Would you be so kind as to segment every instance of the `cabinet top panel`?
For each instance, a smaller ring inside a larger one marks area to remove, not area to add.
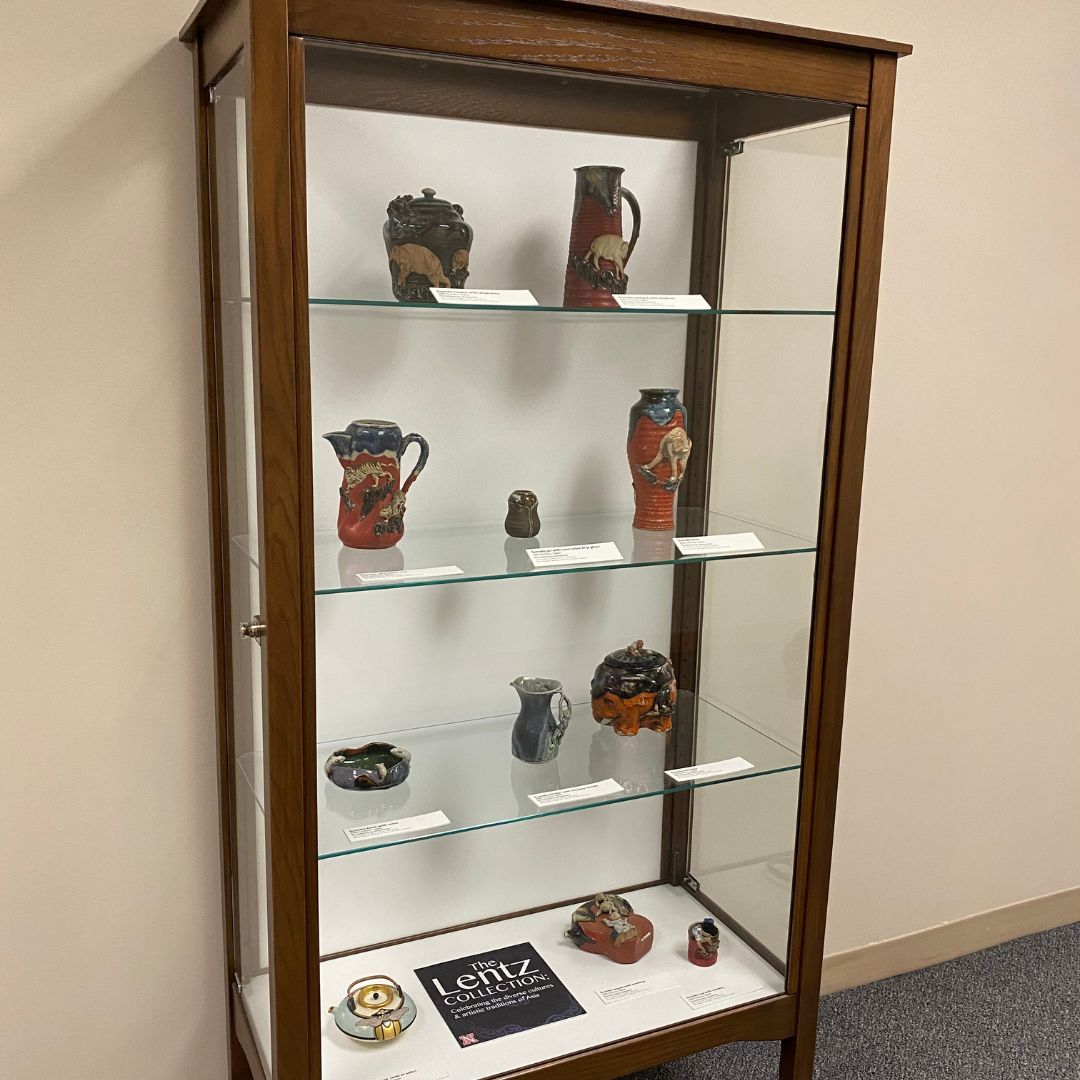
[[[793,41],[840,46],[872,51],[887,52],[902,56],[912,53],[912,45],[880,38],[836,32],[710,12],[643,2],[639,0],[495,0],[491,5],[525,12],[559,8],[572,11],[628,14],[672,22],[710,27]],[[232,6],[230,0],[200,0],[180,31],[179,38],[186,42],[194,41],[205,27],[217,20],[225,9]],[[329,8],[335,6],[333,0],[316,0]]]
[[[913,51],[911,45],[880,38],[849,34],[687,8],[650,3],[639,0],[547,0],[547,6],[621,12],[771,36],[782,37],[793,40],[831,44],[908,55]]]

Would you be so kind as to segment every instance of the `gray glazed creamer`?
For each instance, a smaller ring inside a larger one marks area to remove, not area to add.
[[[518,691],[521,704],[512,732],[511,740],[513,756],[525,762],[537,764],[552,761],[557,755],[559,746],[572,717],[572,708],[563,691],[561,682],[549,679],[520,676],[510,684]],[[552,699],[558,694],[557,715],[552,713]]]

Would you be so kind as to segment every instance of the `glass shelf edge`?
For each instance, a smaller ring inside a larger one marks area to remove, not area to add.
[[[606,797],[601,800],[584,801],[545,810],[533,814],[448,828],[439,831],[387,839],[383,842],[317,854],[318,861],[322,861],[430,840],[526,822],[651,798],[662,797],[734,782],[798,771],[801,767],[801,761],[759,769],[749,772],[680,783],[671,782],[671,786],[646,792],[627,792],[623,795]],[[255,791],[248,770],[241,765],[240,769],[260,813],[264,813],[262,803]]]
[[[319,862],[425,841],[540,820],[572,813],[591,810],[712,787],[722,784],[798,771],[802,761],[768,768],[756,769],[752,772],[679,783],[666,788],[647,792],[629,792],[621,796],[611,796],[601,800],[587,801],[539,811],[535,814],[464,826],[410,836],[402,836],[375,844],[323,853],[316,856]]]
[[[369,300],[350,298],[310,297],[308,303],[311,308],[343,308],[438,312],[444,314],[457,312],[524,313],[610,317],[625,316],[790,316],[835,317],[835,309],[757,308],[589,308],[546,305],[445,304],[410,303],[393,300]],[[221,298],[221,302],[232,304],[251,304],[250,297]]]
[[[507,537],[500,521],[474,521],[422,524],[409,528],[399,550],[404,554],[395,567],[365,558],[374,553],[342,547],[334,530],[315,531],[315,596],[328,596],[443,585],[522,579],[633,568],[654,568],[764,557],[815,554],[817,540],[729,513],[680,507],[677,512],[677,530],[655,535],[661,542],[655,547],[648,534],[632,529],[632,512],[608,512],[547,517],[536,541],[519,541]],[[541,547],[573,546],[613,540],[625,558],[615,561],[532,567],[526,557],[526,544]],[[675,538],[753,532],[764,545],[761,549],[680,554],[674,544]],[[419,571],[450,566],[464,572],[437,576],[377,580],[361,583],[356,574],[390,569]],[[247,536],[234,536],[231,543],[253,566],[259,563]],[[516,546],[510,553],[505,549],[508,541]]]
[[[583,564],[560,567],[545,567],[514,573],[466,575],[352,586],[316,587],[315,596],[329,596],[434,586],[505,580],[524,580],[579,573],[633,569],[642,569],[754,558],[807,554],[816,552],[816,545],[788,549],[741,552],[723,554],[683,556],[676,559],[653,561],[626,561],[614,563]]]
[[[339,846],[336,842],[316,855],[320,861],[511,825],[685,792],[763,777],[795,772],[801,769],[801,756],[773,736],[705,698],[680,692],[675,724],[687,709],[700,725],[730,724],[736,733],[742,729],[754,738],[748,744],[741,734],[724,752],[732,756],[749,754],[760,760],[762,745],[752,746],[754,740],[771,744],[786,759],[750,767],[744,771],[686,781],[674,781],[662,771],[647,790],[624,790],[597,798],[537,808],[532,812],[509,815],[491,807],[485,820],[468,820],[433,831],[380,838],[353,846]],[[513,725],[512,713],[479,717],[468,717],[441,725],[358,736],[356,742],[387,741],[399,745],[414,743],[417,735],[462,728],[466,739],[474,737],[476,726],[493,722],[501,728]],[[255,776],[262,754],[258,752],[249,752],[238,757],[238,767],[260,813],[265,813]],[[330,746],[350,743],[347,739],[319,744],[318,751],[323,754]],[[584,725],[582,730],[594,732],[604,729],[592,722]],[[573,705],[576,712],[588,711],[588,702],[578,702]],[[639,738],[652,738],[652,733],[643,733]]]

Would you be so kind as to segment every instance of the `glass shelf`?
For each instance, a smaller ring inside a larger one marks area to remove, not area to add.
[[[800,756],[762,732],[706,701],[681,691],[673,725],[697,723],[697,763],[720,762],[741,756],[751,767],[725,775],[678,784],[665,775],[665,754],[670,737],[646,730],[627,738],[593,721],[589,702],[577,705],[555,761],[541,765],[525,764],[512,757],[509,741],[516,713],[409,730],[361,736],[350,742],[321,743],[317,746],[319,859],[325,859],[533,819],[799,769]],[[322,764],[338,748],[375,741],[388,742],[411,751],[411,776],[399,786],[379,792],[340,790],[325,775]],[[442,811],[450,821],[433,832],[388,835],[351,842],[344,829],[369,826]],[[609,780],[614,779],[622,790],[573,802],[537,807],[528,796]],[[242,755],[239,764],[261,809],[263,805],[263,754]],[[468,776],[483,782],[468,783]]]
[[[835,317],[835,309],[753,308],[611,308],[569,307],[558,305],[451,304],[400,302],[396,300],[323,297],[310,297],[308,303],[310,308],[369,308],[425,312],[431,314],[449,315],[473,312],[496,313],[532,313],[554,315],[611,317],[626,316],[685,316],[690,315],[713,316],[800,316]],[[224,298],[226,304],[250,304],[250,298]]]
[[[315,532],[315,583],[317,595],[604,570],[814,552],[815,541],[724,514],[686,508],[677,510],[675,531],[655,532],[633,529],[631,513],[544,517],[539,535],[529,540],[507,537],[501,521],[407,526],[404,538],[393,549],[361,550],[344,547],[333,530]],[[527,553],[532,548],[586,545],[614,541],[623,560],[534,568]],[[705,555],[680,556],[672,538],[754,532],[763,546],[761,550]],[[356,575],[404,571],[419,573],[430,569],[440,572],[422,578],[385,578],[364,583]],[[251,562],[257,565],[257,555],[245,535],[233,541]],[[447,572],[448,568],[461,569],[461,574]]]
[[[508,312],[579,315],[594,315],[599,317],[657,315],[713,315],[834,316],[834,310],[719,308],[603,308],[538,305],[448,304],[405,303],[394,300],[339,298],[312,298],[308,299],[310,307],[336,307],[387,308],[446,313],[455,311],[468,312]]]

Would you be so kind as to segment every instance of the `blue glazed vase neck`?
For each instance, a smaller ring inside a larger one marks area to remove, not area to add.
[[[628,440],[632,437],[638,421],[643,415],[648,417],[652,422],[661,427],[670,424],[677,412],[682,412],[684,426],[686,422],[686,410],[678,396],[679,390],[675,388],[644,388],[639,390],[641,397],[630,410]]]

